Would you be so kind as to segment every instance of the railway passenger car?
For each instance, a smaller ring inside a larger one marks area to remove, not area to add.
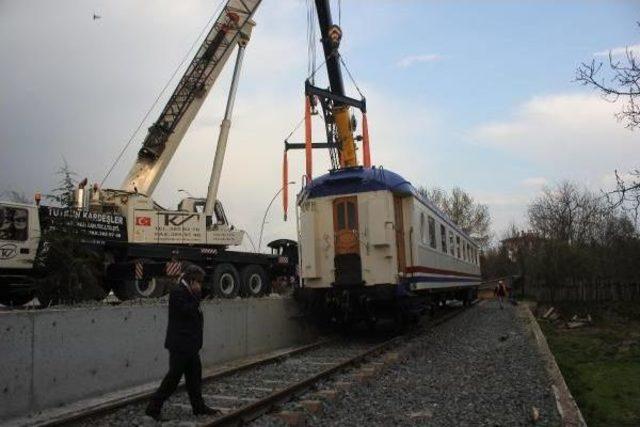
[[[414,316],[448,299],[459,299],[466,303],[474,299],[480,281],[479,250],[474,241],[428,200],[423,199],[409,182],[396,173],[380,168],[356,168],[336,170],[312,180],[298,195],[298,224],[301,285],[300,294],[304,300],[342,320],[371,319],[386,315]]]

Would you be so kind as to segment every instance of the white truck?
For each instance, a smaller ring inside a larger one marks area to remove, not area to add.
[[[48,273],[34,268],[34,261],[43,244],[41,237],[43,231],[62,227],[72,227],[84,244],[98,250],[104,259],[104,288],[122,299],[159,296],[166,292],[166,284],[179,274],[184,261],[198,264],[207,271],[208,290],[221,297],[257,296],[265,292],[276,277],[294,274],[297,255],[294,242],[272,245],[272,254],[231,251],[228,247],[241,245],[244,232],[229,224],[222,205],[216,198],[230,126],[235,96],[245,48],[255,24],[251,19],[262,0],[228,0],[157,120],[150,128],[131,170],[119,189],[102,189],[96,184],[86,189],[86,179],[75,191],[75,207],[67,208],[0,202],[0,304],[22,305],[32,298],[38,277]],[[151,196],[194,118],[236,46],[237,55],[224,118],[222,122],[206,198],[184,198],[175,210],[164,209],[154,202]]]

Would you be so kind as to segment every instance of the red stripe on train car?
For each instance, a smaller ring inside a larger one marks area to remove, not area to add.
[[[406,268],[406,273],[427,273],[447,275],[452,275],[463,276],[467,277],[480,278],[481,276],[476,274],[472,274],[448,270],[439,269],[421,266],[410,266]]]

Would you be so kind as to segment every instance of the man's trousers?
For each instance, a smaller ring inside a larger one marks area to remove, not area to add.
[[[170,351],[169,366],[169,371],[164,378],[160,386],[154,394],[152,398],[152,404],[159,409],[162,405],[171,395],[176,389],[182,376],[184,375],[187,389],[192,408],[195,412],[201,409],[205,406],[202,396],[201,387],[202,377],[202,367],[199,352],[186,354],[178,352]]]

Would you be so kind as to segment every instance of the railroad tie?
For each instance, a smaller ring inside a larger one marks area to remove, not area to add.
[[[338,381],[334,383],[334,384],[336,388],[343,391],[347,391],[352,387],[352,383],[351,382],[343,381]]]
[[[337,364],[337,362],[326,362],[314,361],[310,361],[305,363],[308,365],[327,366],[329,366]]]
[[[318,413],[318,412],[322,411],[323,407],[322,402],[319,400],[303,400],[297,403],[302,407],[308,412],[312,414]]]
[[[396,363],[400,358],[400,354],[397,352],[389,352],[391,353],[387,353],[384,357],[384,363],[388,365]]]
[[[374,374],[374,370],[372,368],[366,369],[368,368],[363,368],[353,374],[353,378],[358,382],[365,382],[369,380]]]
[[[303,412],[295,411],[281,411],[277,413],[274,415],[281,420],[287,425],[290,426],[299,426],[304,425],[306,417]]]
[[[332,401],[338,398],[339,392],[338,390],[328,389],[326,390],[322,390],[315,393],[315,394],[318,398],[323,399],[328,401]]]
[[[259,399],[255,398],[252,398],[236,396],[227,395],[211,394],[203,394],[203,397],[208,398],[206,399],[221,400],[240,401],[253,402]]]
[[[262,381],[263,383],[272,384],[281,384],[287,381],[283,380],[275,380],[263,379],[259,381]]]
[[[273,392],[274,388],[270,387],[262,387],[254,386],[245,387],[248,389],[246,390],[250,390],[262,392],[269,392],[269,393]]]

